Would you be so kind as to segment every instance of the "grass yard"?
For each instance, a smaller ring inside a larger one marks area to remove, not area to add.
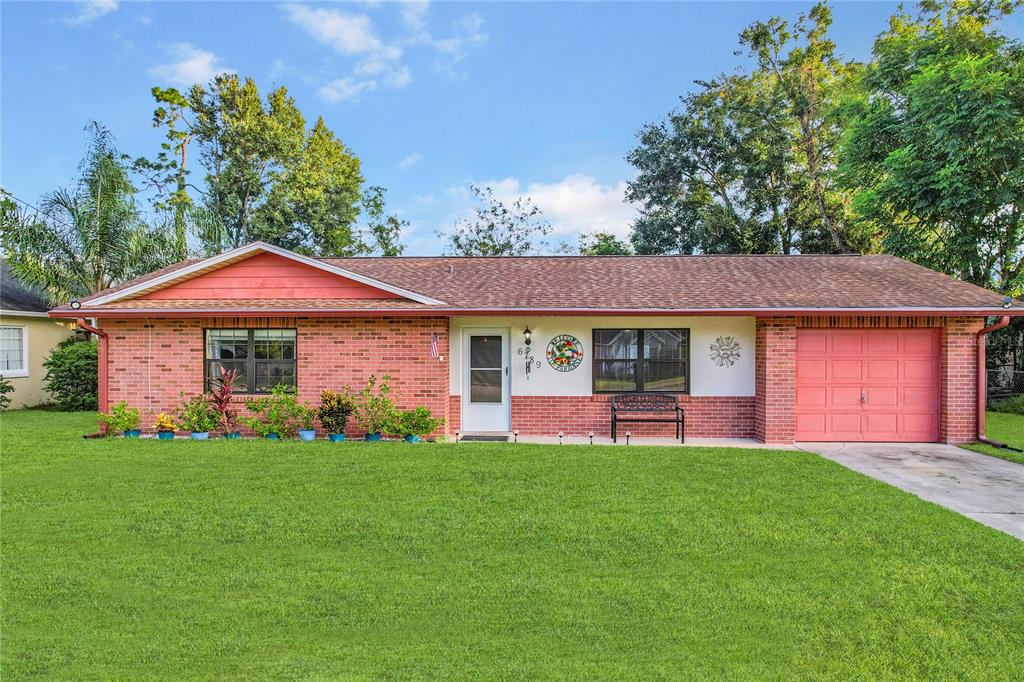
[[[5,681],[36,678],[90,679],[647,678],[896,678],[1021,679],[1024,675],[1024,543],[806,452],[485,444],[442,445],[80,440],[96,423],[91,415],[30,411],[0,416],[2,459],[2,637],[0,675]]]
[[[1008,444],[1017,448],[1024,449],[1024,415],[986,411],[986,435],[991,439]],[[962,446],[970,450],[1024,464],[1024,453],[1001,449],[979,443]]]

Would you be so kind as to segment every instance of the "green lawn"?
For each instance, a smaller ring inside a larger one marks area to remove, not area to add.
[[[986,416],[986,435],[993,440],[1005,443],[1024,450],[1024,415],[987,411]],[[979,443],[962,446],[970,450],[1024,464],[1024,453],[1001,449]]]
[[[4,681],[31,678],[93,679],[644,678],[895,678],[1021,679],[1024,674],[1024,543],[808,453],[718,449],[465,444],[443,445],[80,440],[96,424],[90,415],[13,411],[0,417],[2,457],[2,639],[0,673]]]

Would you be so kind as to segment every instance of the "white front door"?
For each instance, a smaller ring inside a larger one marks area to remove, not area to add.
[[[510,366],[509,333],[507,329],[463,329],[462,431],[507,432],[510,428]]]

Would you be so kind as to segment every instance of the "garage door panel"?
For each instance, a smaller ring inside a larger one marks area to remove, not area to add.
[[[796,435],[798,440],[869,441],[934,441],[938,439],[941,404],[939,388],[939,344],[936,329],[815,329],[797,331],[797,378]],[[861,401],[861,390],[867,400]]]

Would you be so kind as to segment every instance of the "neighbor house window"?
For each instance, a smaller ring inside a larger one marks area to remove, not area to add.
[[[641,392],[660,392],[687,393],[689,389],[689,329],[594,329],[593,334],[593,381],[594,391],[598,393]]]
[[[27,332],[24,326],[1,326],[0,331],[0,376],[7,377],[23,377],[28,376],[27,357]]]
[[[270,393],[277,384],[294,387],[296,383],[296,331],[292,329],[207,329],[206,334],[206,349],[205,358],[207,391],[211,386],[212,380],[219,376],[220,367],[237,370],[238,378],[235,385],[238,392],[257,393]]]

